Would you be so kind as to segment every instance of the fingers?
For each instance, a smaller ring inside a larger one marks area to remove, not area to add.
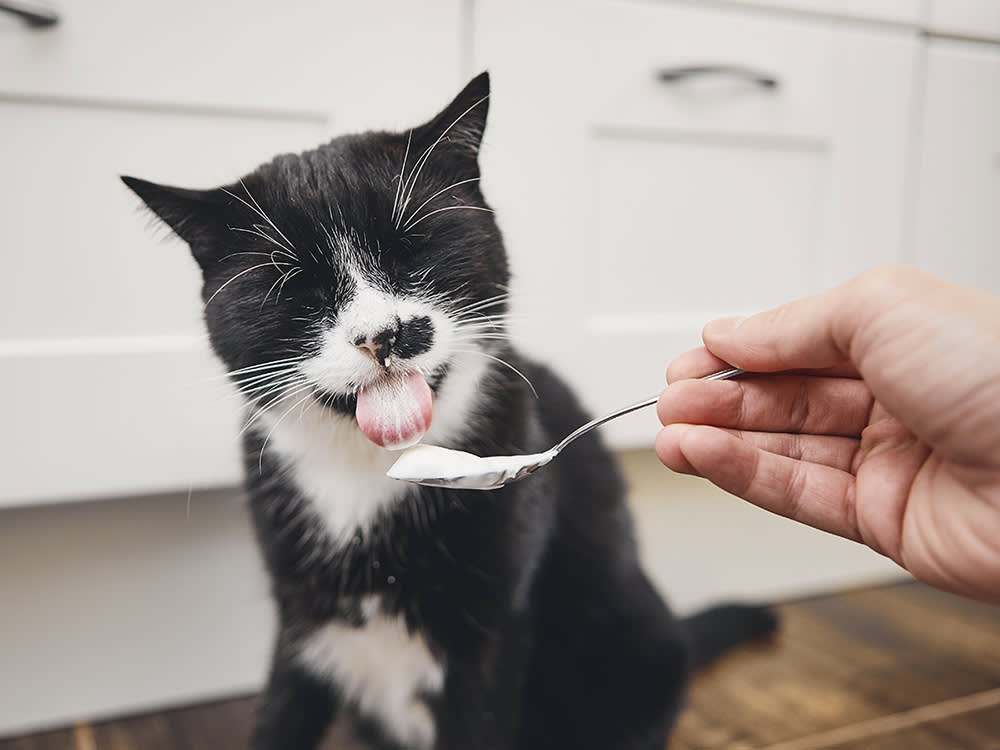
[[[702,476],[726,491],[743,498],[767,510],[856,541],[861,541],[855,513],[855,477],[848,472],[830,466],[802,461],[766,451],[724,430],[700,425],[676,425],[663,429],[657,439],[657,454],[668,467]]]
[[[849,298],[856,293],[849,284],[811,297],[791,302],[746,318],[724,318],[709,322],[703,329],[703,340],[709,352],[733,365],[752,372],[772,372],[794,369],[830,367],[850,359],[849,341],[839,334],[845,317],[857,315],[860,305]]]
[[[863,367],[866,354],[893,342],[920,320],[911,311],[902,317],[894,312],[915,300],[925,305],[928,297],[941,298],[955,293],[954,289],[924,272],[912,268],[887,266],[870,271],[846,283],[816,295],[791,302],[747,318],[724,318],[710,322],[703,328],[703,339],[708,350],[721,359],[750,372],[768,372],[827,368],[847,361]]]
[[[683,379],[699,378],[730,366],[730,364],[717,357],[702,346],[684,353],[675,358],[668,367],[666,378],[668,384]],[[786,374],[804,374],[835,377],[860,378],[856,367],[849,362],[844,361],[829,367],[811,369],[807,368],[797,368],[785,371]]]
[[[761,432],[796,433],[857,437],[867,423],[873,403],[871,392],[861,380],[842,378],[784,375],[769,375],[717,382],[690,380],[675,382],[664,390],[657,405],[657,413],[661,424],[685,423],[709,425]]]
[[[689,351],[677,357],[670,363],[666,375],[667,382],[672,383],[678,380],[702,377],[729,367],[730,365],[712,354],[704,346]]]
[[[860,441],[856,438],[822,435],[805,435],[724,429],[727,433],[763,451],[810,463],[820,464],[852,474],[856,463]],[[697,473],[680,451],[679,444],[682,435],[692,427],[688,424],[671,424],[664,428],[656,442],[657,451],[662,452],[661,461],[674,471],[688,474]]]

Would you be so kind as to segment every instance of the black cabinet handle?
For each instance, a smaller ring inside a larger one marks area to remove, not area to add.
[[[671,84],[676,83],[692,78],[706,76],[726,76],[739,78],[753,83],[763,88],[774,89],[779,86],[779,79],[775,76],[765,72],[745,66],[722,64],[707,64],[703,65],[677,66],[662,68],[657,73],[657,78],[662,82]]]
[[[0,12],[6,12],[21,18],[30,26],[34,28],[42,28],[54,26],[59,23],[60,18],[57,12],[47,4],[33,0],[0,0]]]

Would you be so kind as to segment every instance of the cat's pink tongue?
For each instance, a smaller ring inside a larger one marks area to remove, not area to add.
[[[376,444],[391,450],[401,450],[417,443],[430,427],[433,414],[433,395],[424,377],[415,371],[407,375],[389,378],[359,391],[357,395],[356,418],[360,429],[367,438]]]

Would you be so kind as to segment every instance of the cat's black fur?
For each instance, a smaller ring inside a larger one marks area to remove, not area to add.
[[[561,458],[529,479],[489,493],[413,486],[346,533],[325,526],[312,498],[297,481],[295,460],[266,443],[267,429],[245,431],[245,467],[252,514],[278,606],[279,634],[254,741],[256,750],[313,749],[335,715],[350,715],[375,747],[390,748],[427,744],[449,750],[660,749],[677,714],[689,671],[745,639],[772,631],[775,623],[771,612],[751,607],[720,608],[687,621],[674,619],[640,567],[621,473],[613,457],[593,432],[572,445]],[[498,227],[487,207],[478,185],[478,148],[485,124],[489,83],[485,73],[474,79],[440,115],[412,132],[344,136],[305,154],[281,156],[223,190],[187,191],[125,177],[125,181],[190,247],[204,274],[205,319],[214,349],[230,371],[268,374],[266,362],[317,354],[320,335],[357,291],[342,262],[346,254],[385,295],[418,295],[470,306],[502,331],[508,270]],[[459,405],[467,428],[439,437],[451,446],[482,455],[542,451],[588,419],[565,384],[548,370],[488,336],[476,346],[521,371],[537,390],[537,397],[513,370],[489,359],[474,399]],[[406,734],[357,696],[356,687],[314,669],[301,658],[303,644],[331,621],[363,631],[373,617],[402,619],[410,636],[419,635],[443,675],[442,685],[416,687],[407,708],[433,717],[433,734]],[[398,322],[380,352],[402,365],[440,343],[434,324],[417,316]],[[447,185],[459,183],[425,208],[457,207],[427,216],[406,232],[396,226],[401,187],[422,154],[427,154],[408,211]],[[310,408],[324,419],[353,425],[355,393],[315,383]],[[283,409],[284,390],[252,390],[262,381],[236,375],[234,379],[258,407]],[[461,362],[453,355],[425,375],[438,396]],[[294,248],[295,261],[279,250],[278,245]]]

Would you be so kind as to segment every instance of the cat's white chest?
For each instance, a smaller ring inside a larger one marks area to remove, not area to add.
[[[444,667],[435,659],[420,634],[408,632],[402,618],[374,615],[363,626],[357,627],[338,622],[331,622],[319,628],[302,643],[299,652],[299,662],[313,674],[336,684],[340,693],[364,715],[372,718],[397,741],[408,748],[431,748],[435,739],[435,721],[423,697],[440,693],[444,682]],[[367,608],[374,609],[373,599]]]
[[[285,465],[287,475],[311,503],[332,541],[343,544],[359,530],[367,530],[381,510],[391,506],[416,490],[417,486],[388,477],[386,473],[400,454],[380,448],[363,436],[353,419],[313,405],[288,416],[280,413],[265,413],[259,416],[259,432],[267,438],[268,450],[276,451]],[[442,385],[435,399],[433,424],[424,441],[430,444],[446,443],[471,428],[469,414],[478,400],[480,385],[487,368],[485,360],[467,355],[456,358],[453,371]]]
[[[348,418],[315,411],[289,424],[279,424],[269,432],[269,450],[275,450],[286,465],[287,475],[310,502],[331,540],[342,544],[359,529],[366,529],[381,509],[400,500],[413,486],[387,477],[386,472],[395,459],[394,455],[368,441]]]

